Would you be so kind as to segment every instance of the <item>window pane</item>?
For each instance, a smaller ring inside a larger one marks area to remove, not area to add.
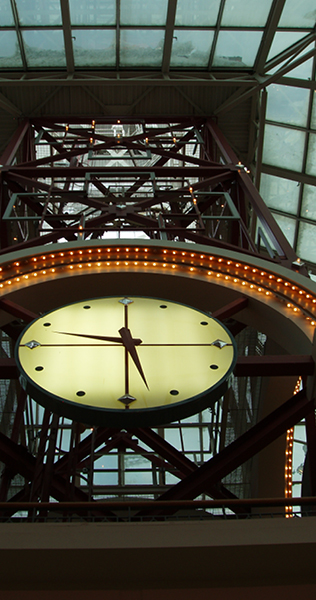
[[[217,22],[220,0],[202,0],[178,0],[177,4],[176,17],[175,22],[176,26],[215,26]]]
[[[301,88],[297,88],[283,85],[273,84],[268,87],[268,98],[266,118],[270,120],[302,126],[306,126],[307,113],[309,98],[309,90]]]
[[[226,0],[221,24],[224,26],[243,27],[263,27],[265,26],[270,9],[272,0],[266,0],[263,2],[260,0]]]
[[[276,32],[270,50],[268,57],[268,62],[270,60],[298,41],[303,38],[307,34],[304,32]]]
[[[299,225],[298,241],[297,246],[297,253],[302,259],[310,261],[316,263],[316,226],[311,224],[301,222]]]
[[[304,184],[303,197],[301,213],[301,216],[310,219],[316,220],[316,188],[315,186]]]
[[[1,31],[0,38],[0,67],[8,68],[13,67],[21,67],[22,63],[18,41],[17,36],[15,31]]]
[[[116,56],[115,48],[116,34],[115,30],[108,30],[104,29],[100,30],[96,29],[90,30],[79,30],[73,29],[73,47],[75,66],[112,66],[115,64]]]
[[[273,213],[273,216],[290,244],[293,246],[294,242],[295,228],[296,224],[296,220],[294,219]]]
[[[296,171],[300,171],[302,167],[303,152],[304,146],[305,136],[304,132],[288,129],[284,127],[279,127],[272,125],[266,125],[265,132],[263,154],[263,161],[264,163],[289,169]]]
[[[316,134],[310,134],[309,137],[308,153],[307,158],[306,172],[312,175],[316,175]]]
[[[167,9],[168,5],[168,0],[156,0],[153,2],[148,2],[148,0],[121,0],[120,17],[120,23],[123,25],[139,25],[160,26],[166,24]]]
[[[269,208],[283,211],[292,214],[297,214],[300,187],[298,186],[297,182],[266,174],[261,175],[260,193]]]
[[[121,30],[120,66],[161,66],[164,41],[164,30],[138,30]]]
[[[315,0],[286,0],[285,6],[284,6],[279,23],[279,27],[300,27],[313,28],[315,25]]]
[[[60,4],[59,0],[16,0],[16,4],[18,12],[19,20],[21,25],[34,25],[38,26],[51,25],[59,25],[62,23],[61,16]]]
[[[71,23],[74,25],[114,25],[116,22],[116,4],[115,0],[89,0],[89,3],[85,0],[69,0]]]
[[[23,31],[22,34],[24,42],[24,48],[28,66],[33,67],[46,67],[65,66],[66,62],[64,48],[63,34],[62,31],[56,30],[33,31]]]
[[[210,52],[214,34],[214,31],[184,30],[175,30],[174,35],[172,48],[170,65],[173,67],[184,67],[188,66],[203,67],[207,67],[209,60]]]
[[[261,40],[262,32],[254,31],[221,31],[218,36],[218,40],[215,51],[213,66],[233,66],[238,67],[253,66]]]
[[[0,3],[0,21],[1,27],[9,26],[14,25],[14,22],[11,7],[10,0],[2,0]]]

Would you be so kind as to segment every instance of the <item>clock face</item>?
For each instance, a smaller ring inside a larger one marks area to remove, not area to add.
[[[188,416],[209,406],[223,394],[227,387],[227,378],[236,363],[236,348],[233,338],[223,325],[205,313],[178,303],[157,299],[138,297],[107,297],[78,302],[55,310],[37,319],[25,329],[18,342],[16,349],[16,359],[28,392],[38,402],[56,413],[87,424],[119,427],[157,425]]]

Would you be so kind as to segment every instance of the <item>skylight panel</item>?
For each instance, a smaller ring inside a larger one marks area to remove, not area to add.
[[[207,67],[214,35],[214,32],[209,30],[175,30],[174,33],[172,48],[170,64],[171,67]]]
[[[307,157],[306,168],[306,172],[311,175],[315,175],[316,177],[316,134],[312,133],[309,136],[309,140]]]
[[[178,0],[177,5],[175,23],[176,26],[206,26],[208,27],[216,25],[218,18],[220,0],[202,0]]]
[[[128,66],[133,67],[160,67],[162,63],[162,59],[164,42],[164,30],[142,29],[141,30],[135,29],[121,29],[120,48],[120,65],[124,67]]]
[[[277,84],[273,84],[268,87],[268,98],[266,115],[266,119],[287,124],[290,124],[305,127],[307,124],[307,115],[309,100],[309,90],[307,89],[288,86]]]
[[[23,66],[20,51],[16,32],[11,30],[8,31],[2,30],[0,34],[0,68],[15,68]]]
[[[64,48],[63,32],[60,30],[26,30],[22,32],[24,47],[27,63],[29,67],[62,67],[66,65],[66,60]]]
[[[316,94],[314,94],[313,97],[312,113],[311,120],[311,127],[312,129],[316,129]]]
[[[262,173],[260,187],[260,193],[268,207],[271,209],[279,210],[293,215],[297,215],[300,187],[296,181],[286,179],[268,174]]]
[[[316,188],[315,186],[304,184],[303,194],[301,212],[301,217],[308,219],[316,221]]]
[[[316,9],[315,0],[286,0],[285,6],[284,6],[279,23],[279,27],[291,27],[295,28],[299,27],[308,28],[312,28],[315,26],[316,14]]]
[[[297,252],[300,257],[304,260],[311,262],[316,263],[316,230],[315,225],[303,222],[300,222],[299,226],[297,246]]]
[[[301,39],[307,35],[305,31],[296,32],[292,31],[293,32],[285,31],[277,31],[274,37],[270,50],[267,60],[268,61],[275,57]]]
[[[20,25],[27,26],[42,26],[61,25],[62,22],[60,4],[59,0],[15,0],[17,8]]]
[[[2,0],[0,3],[0,23],[1,27],[9,26],[13,26],[14,25],[14,21],[11,6],[10,0]]]
[[[275,166],[296,171],[301,171],[302,167],[305,138],[305,133],[306,132],[267,124],[265,128],[265,132],[263,154],[263,162]]]
[[[168,4],[168,0],[156,0],[153,2],[148,2],[148,0],[121,0],[120,7],[120,24],[123,25],[150,26],[164,26],[166,23]]]
[[[70,16],[72,25],[92,26],[93,25],[115,25],[116,21],[116,0],[89,0],[88,2],[85,0],[69,0]]]
[[[262,31],[233,30],[228,31],[220,31],[215,51],[213,66],[230,67],[252,67],[255,61],[262,36]]]
[[[92,66],[114,66],[116,59],[116,50],[115,46],[116,38],[116,34],[115,30],[109,29],[73,29],[73,49],[75,65],[80,67],[85,66],[91,67]]]
[[[288,217],[276,213],[272,213],[276,221],[280,227],[283,233],[292,247],[294,246],[295,235],[296,223],[296,219]],[[302,257],[302,253],[299,253],[299,256]]]
[[[221,22],[221,26],[242,27],[264,27],[266,24],[272,2],[272,0],[265,0],[263,3],[262,0],[226,0],[223,14]]]

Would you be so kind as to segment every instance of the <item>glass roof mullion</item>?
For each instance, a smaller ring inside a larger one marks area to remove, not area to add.
[[[258,52],[256,60],[254,64],[254,70],[259,74],[263,72],[264,68],[273,40],[280,17],[286,0],[274,0],[273,4],[270,11],[267,23],[263,37]]]
[[[215,31],[214,32],[214,36],[208,64],[208,70],[210,71],[212,67],[215,53],[216,46],[220,29],[222,18],[226,0],[221,0],[218,15]]]
[[[69,0],[60,0],[62,19],[63,30],[64,42],[66,58],[67,70],[68,74],[74,74],[74,60],[72,40],[71,22],[70,17]]]
[[[169,0],[167,14],[165,35],[164,46],[162,64],[162,73],[168,73],[169,71],[171,54],[174,30],[176,11],[177,5],[177,0]]]
[[[17,9],[16,5],[15,0],[10,0],[14,20],[15,28],[18,40],[19,47],[21,55],[23,66],[23,70],[26,71],[27,69],[27,63],[24,48],[22,36],[19,26],[19,22]]]

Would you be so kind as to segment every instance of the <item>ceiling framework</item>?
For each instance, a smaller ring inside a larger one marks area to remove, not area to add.
[[[3,355],[0,370],[4,385],[0,445],[3,467],[0,494],[3,519],[14,515],[21,503],[55,500],[88,503],[91,518],[120,519],[116,510],[95,507],[96,501],[115,498],[131,503],[136,496],[161,500],[165,508],[134,509],[134,519],[174,514],[182,501],[211,497],[225,502],[254,495],[250,474],[253,456],[277,439],[283,445],[281,434],[313,411],[313,390],[306,388],[291,398],[297,376],[312,377],[314,366],[311,338],[315,323],[314,298],[305,270],[260,197],[248,173],[213,120],[203,118],[151,119],[81,119],[68,116],[57,119],[48,118],[23,120],[2,155],[1,186],[1,315]],[[115,430],[74,423],[42,409],[19,388],[12,348],[23,326],[41,312],[71,300],[71,294],[100,295],[106,272],[111,289],[128,280],[129,289],[143,285],[137,276],[149,269],[153,278],[146,277],[147,290],[159,297],[163,280],[165,296],[190,303],[188,290],[213,276],[214,282],[191,292],[203,310],[209,310],[230,329],[244,358],[237,363],[233,387],[213,408],[181,422],[156,429]],[[251,319],[255,305],[266,311],[266,295],[271,296],[272,307],[283,325],[271,338],[293,340],[278,360],[265,354],[266,338],[277,322],[270,312],[258,322]],[[280,377],[288,375],[283,406],[278,408],[279,397],[266,418],[260,418],[262,407],[261,377]],[[309,419],[308,447],[314,465],[314,430]],[[231,510],[249,513],[249,507],[238,505]],[[296,334],[296,312],[303,332]],[[210,269],[208,261],[216,256],[216,264]],[[38,506],[40,518],[47,513]],[[73,514],[83,509],[71,507]],[[124,253],[118,262],[117,252]]]

